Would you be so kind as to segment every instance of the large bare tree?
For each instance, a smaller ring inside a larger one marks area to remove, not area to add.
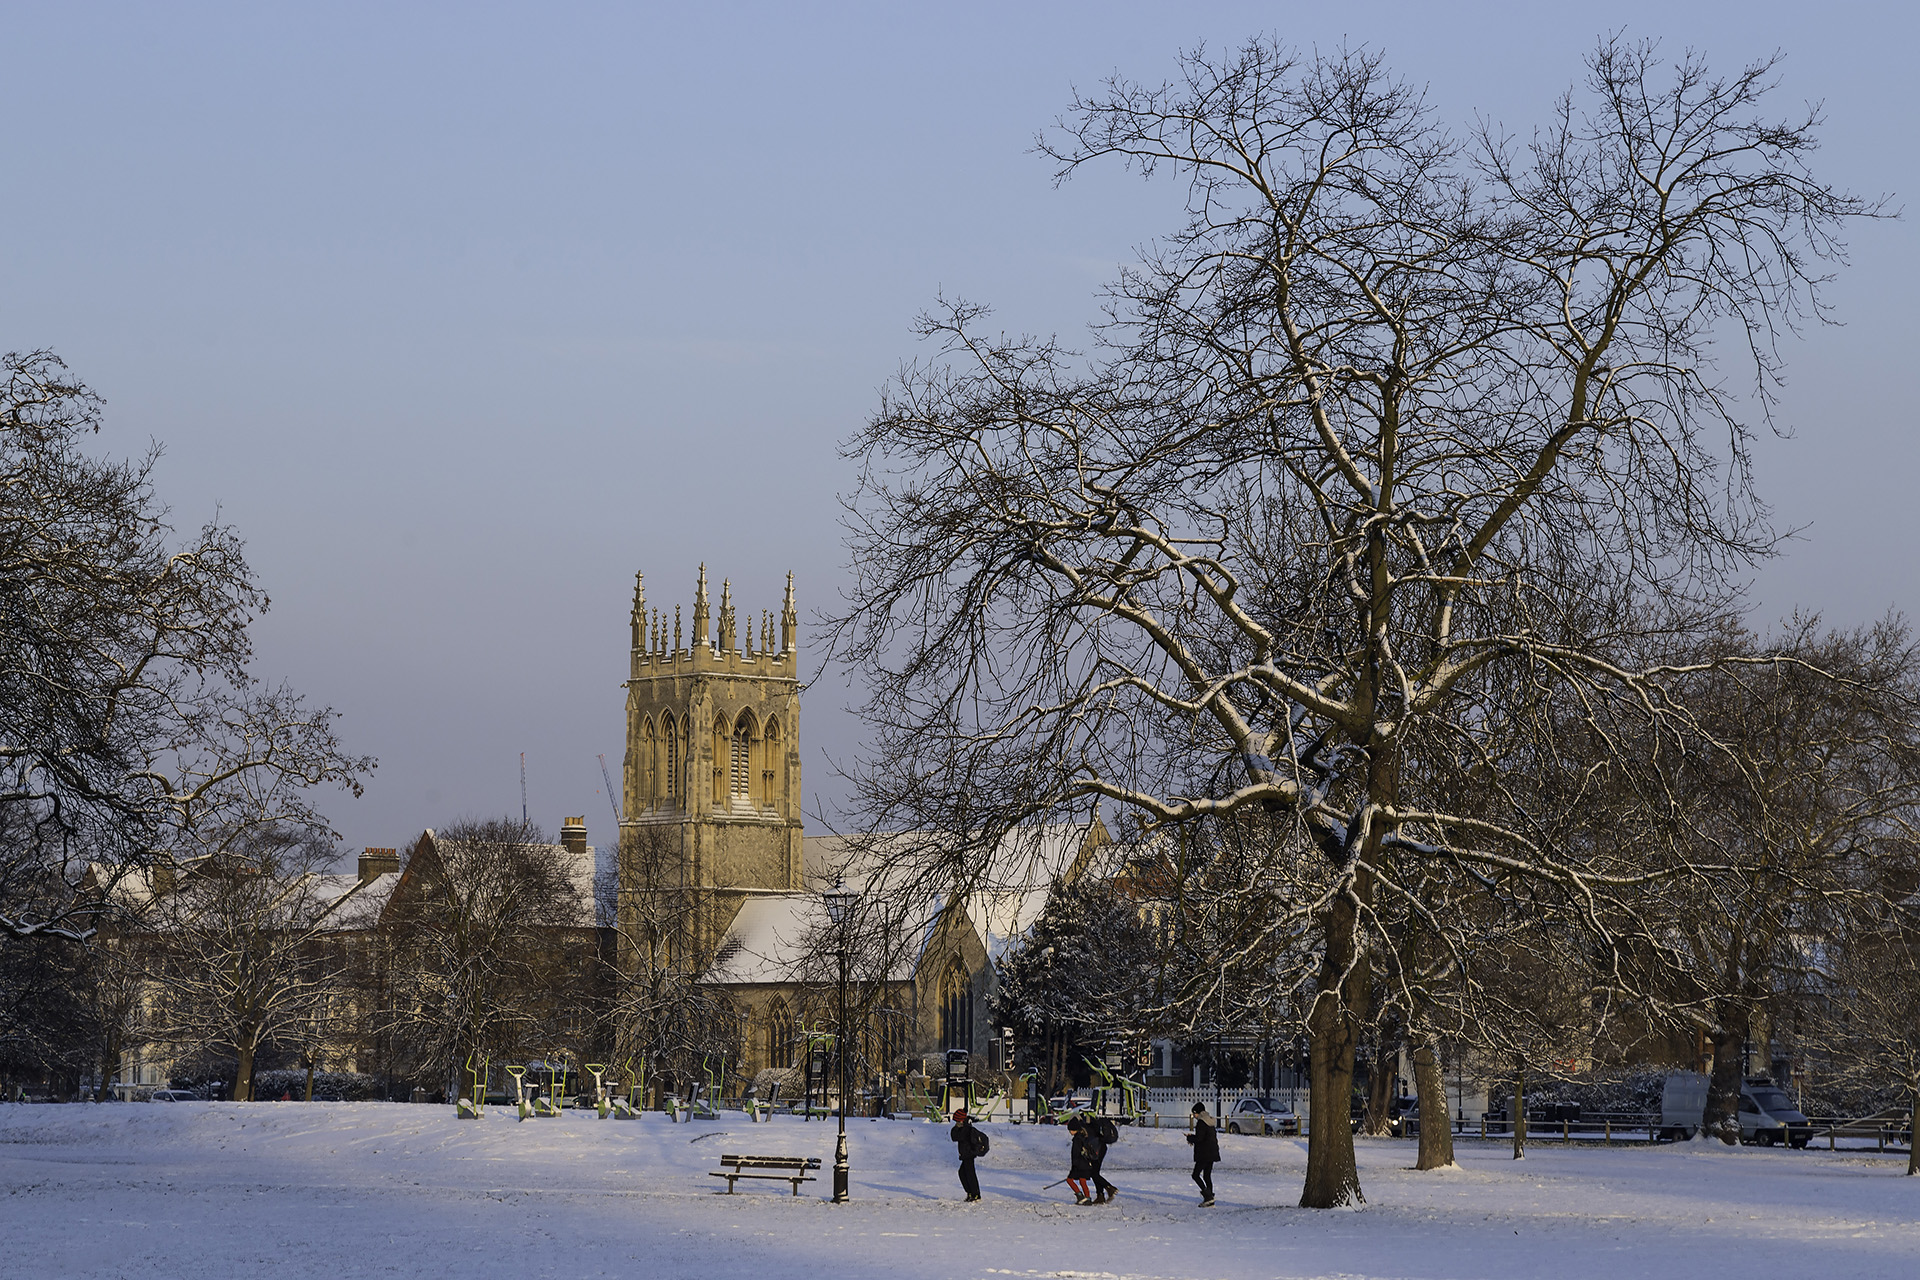
[[[540,1053],[567,1046],[571,1025],[588,1002],[573,979],[594,969],[593,958],[573,954],[571,931],[581,929],[592,907],[538,827],[515,818],[464,820],[426,834],[415,846],[385,914],[369,995],[391,1071],[403,1077],[457,1088],[458,1074],[471,1057],[517,1052]]]
[[[256,1057],[264,1047],[294,1040],[345,987],[345,957],[321,942],[337,913],[363,885],[356,884],[343,893],[334,879],[321,874],[333,859],[327,834],[283,828],[252,830],[244,840],[225,842],[216,854],[194,860],[178,881],[160,891],[149,918],[154,931],[149,978],[159,989],[156,1038],[170,1042],[180,1054],[203,1049],[233,1053],[236,1063],[231,1099],[250,1102]]]
[[[1692,54],[1668,66],[1651,46],[1613,40],[1597,48],[1584,81],[1520,142],[1485,128],[1458,139],[1370,52],[1304,58],[1261,40],[1220,57],[1189,54],[1166,85],[1111,79],[1040,141],[1064,180],[1089,163],[1122,163],[1187,184],[1189,219],[1114,285],[1092,355],[988,330],[982,308],[956,302],[922,323],[938,354],[904,370],[847,450],[862,472],[847,502],[855,586],[834,631],[837,655],[865,671],[874,748],[858,772],[859,821],[869,830],[940,832],[917,845],[928,893],[981,878],[1007,830],[1107,802],[1161,826],[1250,811],[1287,815],[1314,856],[1291,864],[1274,928],[1312,927],[1320,964],[1311,1006],[1313,1110],[1303,1205],[1335,1207],[1361,1198],[1346,1110],[1381,915],[1417,917],[1444,948],[1452,925],[1421,896],[1434,867],[1492,897],[1524,900],[1536,885],[1604,936],[1603,901],[1643,883],[1644,869],[1558,838],[1565,824],[1511,802],[1533,764],[1499,695],[1517,688],[1658,723],[1670,713],[1662,669],[1631,665],[1640,633],[1685,634],[1730,607],[1729,575],[1772,547],[1764,512],[1748,489],[1748,411],[1764,414],[1781,334],[1819,309],[1842,222],[1875,211],[1810,174],[1817,114],[1770,115],[1771,62],[1717,78]],[[1450,808],[1446,772],[1476,775],[1494,800]],[[1750,379],[1723,384],[1712,361],[1726,335]]]
[[[48,351],[0,357],[0,938],[52,931],[85,938],[91,910],[108,897],[76,893],[82,879],[171,857],[215,831],[236,838],[252,824],[315,825],[309,789],[334,784],[357,793],[372,760],[347,755],[336,738],[332,710],[310,707],[289,689],[262,684],[251,672],[250,622],[268,606],[233,529],[214,522],[177,541],[151,481],[157,446],[126,460],[91,455],[82,445],[100,426],[101,401]],[[276,811],[263,811],[260,797],[273,796]]]

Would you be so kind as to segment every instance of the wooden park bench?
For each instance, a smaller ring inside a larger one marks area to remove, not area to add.
[[[797,1197],[800,1182],[817,1180],[805,1175],[807,1170],[816,1170],[822,1167],[820,1158],[724,1154],[719,1158],[724,1170],[717,1172],[710,1172],[709,1176],[726,1178],[728,1182],[727,1194],[733,1194],[735,1180],[740,1178],[786,1180],[792,1184],[792,1194]],[[768,1170],[772,1172],[746,1172],[749,1170]]]

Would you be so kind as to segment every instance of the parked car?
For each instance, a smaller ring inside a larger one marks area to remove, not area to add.
[[[1299,1131],[1299,1118],[1287,1105],[1268,1098],[1242,1098],[1228,1113],[1224,1120],[1228,1132],[1237,1134],[1272,1135],[1297,1135]]]
[[[154,1102],[183,1102],[196,1100],[196,1096],[192,1091],[180,1089],[167,1088],[154,1090],[149,1099]]]

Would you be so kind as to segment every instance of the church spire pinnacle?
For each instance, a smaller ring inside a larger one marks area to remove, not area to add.
[[[631,646],[635,651],[646,648],[647,614],[642,573],[636,571],[631,617],[632,642]]]
[[[783,654],[794,652],[797,644],[797,613],[795,601],[794,576],[791,570],[787,576],[786,590],[781,619],[781,650]]]
[[[693,616],[693,627],[692,648],[707,648],[709,641],[709,605],[706,572],[703,562],[699,570]]]

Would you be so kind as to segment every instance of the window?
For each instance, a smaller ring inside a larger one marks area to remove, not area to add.
[[[766,1032],[766,1061],[768,1066],[774,1068],[791,1068],[794,1063],[794,1045],[795,1033],[793,1019],[784,1001],[776,998],[769,1009]]]
[[[665,794],[669,807],[676,807],[680,799],[680,762],[679,739],[674,719],[670,713],[663,719],[663,735],[665,742]]]
[[[748,806],[751,802],[749,790],[752,773],[752,740],[750,719],[743,713],[733,733],[731,741],[730,782],[730,802],[736,807]]]
[[[650,809],[655,805],[657,798],[655,773],[657,745],[655,727],[652,717],[646,717],[643,721],[633,769],[633,785],[636,793],[629,801],[628,808]]]
[[[973,1023],[973,990],[967,975],[956,961],[950,968],[942,984],[939,1003],[940,1023],[940,1046],[943,1051],[958,1049],[971,1051]]]
[[[776,784],[777,774],[782,764],[779,742],[779,725],[777,719],[770,719],[763,736],[760,803],[767,808],[773,808],[776,802]]]

